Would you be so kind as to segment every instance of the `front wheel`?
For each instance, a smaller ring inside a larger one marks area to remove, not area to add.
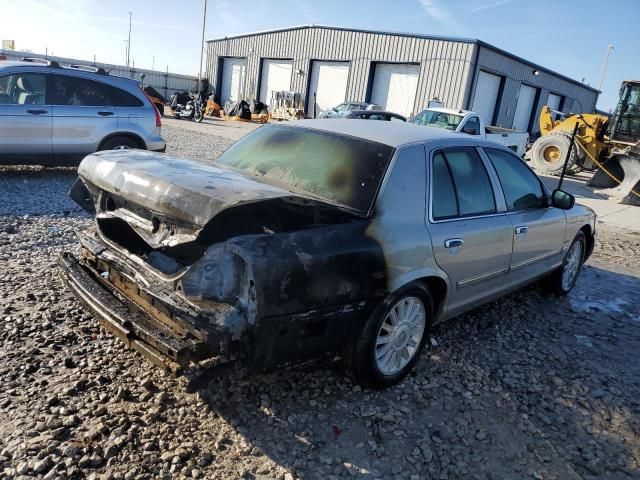
[[[579,231],[568,249],[562,264],[558,269],[551,274],[549,286],[552,292],[562,296],[570,292],[574,286],[581,271],[584,261],[586,249],[586,239],[584,233]]]
[[[197,108],[194,113],[194,121],[198,122],[196,123],[201,123],[204,117],[204,113],[203,109],[199,108]]]
[[[428,338],[433,314],[433,302],[428,290],[419,284],[413,284],[399,291],[380,304],[363,324],[353,330],[343,349],[343,357],[348,373],[355,382],[365,387],[382,388],[398,383],[413,369]]]
[[[553,133],[541,137],[536,140],[531,150],[531,160],[537,171],[544,174],[555,175],[561,174],[568,153],[570,150],[567,166],[567,172],[571,169],[578,160],[578,153],[576,145],[571,146],[570,136],[558,133]]]

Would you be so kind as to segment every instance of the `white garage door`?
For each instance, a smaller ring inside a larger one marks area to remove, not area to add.
[[[264,59],[262,62],[262,68],[260,86],[259,100],[265,104],[270,105],[273,91],[289,91],[291,84],[292,62],[285,60],[278,60]]]
[[[373,85],[371,95],[371,103],[382,105],[386,110],[406,116],[410,116],[413,112],[420,69],[419,65],[403,64],[377,64],[375,68]]]
[[[534,106],[537,88],[522,84],[520,88],[513,121],[513,128],[517,130],[528,131],[529,127],[529,124]]]
[[[471,109],[480,114],[486,124],[490,126],[493,121],[495,110],[497,105],[501,82],[502,78],[500,76],[491,74],[480,70],[478,75],[473,102]]]
[[[314,93],[316,97],[316,114],[334,107],[345,101],[346,92],[349,70],[349,64],[345,62],[336,62],[314,61],[312,67],[309,88],[309,97],[307,103],[307,113],[313,116],[313,105]]]
[[[242,58],[225,58],[223,61],[222,79],[220,93],[221,102],[223,106],[228,101],[237,101],[243,99],[244,86],[246,74],[246,59]]]
[[[547,103],[546,105],[552,110],[560,111],[560,107],[562,100],[562,96],[556,94],[550,93],[549,92]],[[552,113],[552,117],[555,121],[558,117],[560,115]]]

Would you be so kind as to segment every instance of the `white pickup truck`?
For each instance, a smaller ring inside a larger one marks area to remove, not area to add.
[[[478,135],[485,139],[504,145],[513,150],[518,156],[523,157],[525,153],[528,140],[528,133],[494,126],[486,126],[481,116],[476,112],[465,110],[459,110],[437,107],[433,107],[425,110],[416,115],[408,121],[410,123],[447,129],[457,132],[472,135]]]

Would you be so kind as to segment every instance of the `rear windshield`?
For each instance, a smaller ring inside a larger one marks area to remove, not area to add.
[[[229,166],[259,177],[267,182],[290,187],[294,190],[300,190],[364,213],[368,213],[393,152],[393,148],[379,143],[348,136],[305,128],[276,125],[267,125],[257,129],[232,146],[217,160],[217,164]]]

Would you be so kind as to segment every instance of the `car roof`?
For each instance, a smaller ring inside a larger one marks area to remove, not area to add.
[[[460,139],[461,135],[444,129],[411,124],[400,122],[373,122],[369,120],[335,118],[337,119],[316,119],[295,121],[288,124],[294,127],[302,127],[352,136],[381,143],[395,148],[404,145],[412,143],[446,139]]]
[[[66,65],[51,66],[44,63],[24,61],[0,61],[0,70],[4,68],[19,67],[23,67],[32,71],[42,69],[47,73],[60,73],[81,76],[89,79],[101,81],[118,85],[125,85],[130,86],[133,84],[140,84],[137,80],[115,75],[103,74],[95,73],[90,71],[74,68],[70,68]]]

